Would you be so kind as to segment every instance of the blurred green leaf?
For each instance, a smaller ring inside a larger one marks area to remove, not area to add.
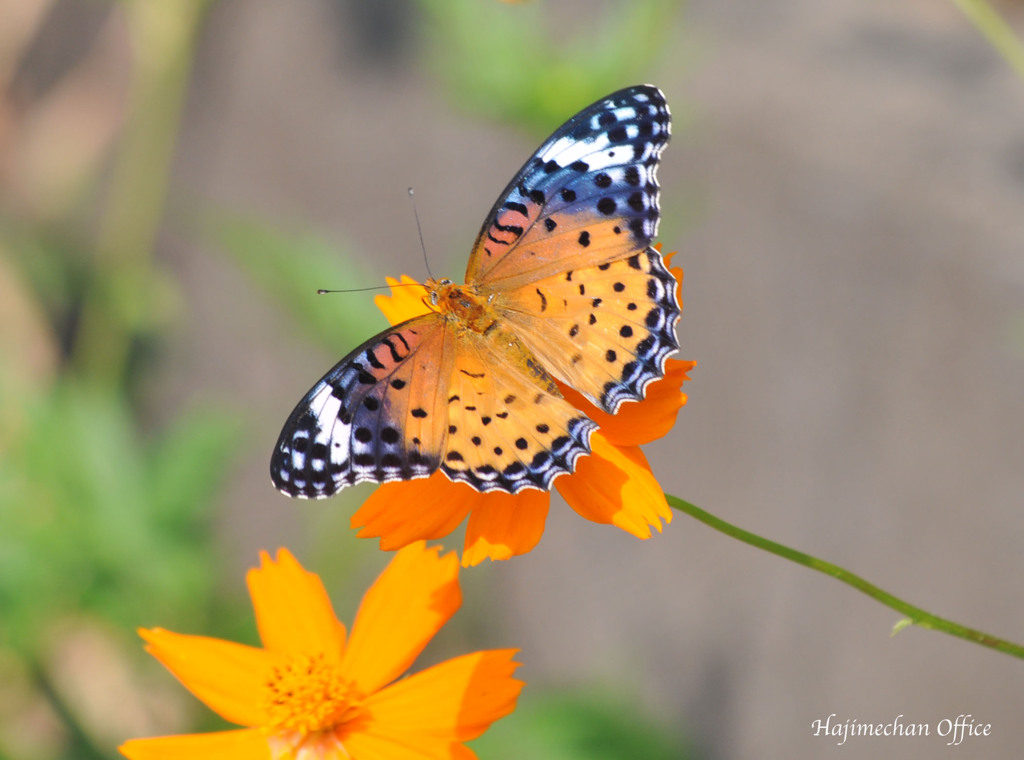
[[[238,423],[226,417],[209,414],[187,416],[150,442],[137,428],[126,400],[112,391],[82,386],[67,378],[32,398],[20,399],[22,427],[5,432],[6,455],[0,461],[0,607],[4,610],[0,633],[5,642],[29,653],[41,645],[45,632],[66,614],[95,614],[128,627],[158,618],[200,621],[209,610],[214,557],[209,508],[227,470],[227,463],[237,447]]]
[[[383,279],[351,255],[308,232],[287,232],[272,227],[261,221],[240,215],[222,212],[207,216],[206,234],[236,261],[251,278],[256,282],[324,346],[334,351],[346,351],[386,325],[386,321],[376,309],[367,308],[367,299],[340,295],[317,297],[317,288],[337,289],[366,287],[376,284],[384,285]]]
[[[643,82],[669,39],[672,17],[683,4],[678,0],[635,0],[611,5],[572,24],[551,23],[556,10],[541,3],[505,3],[474,0],[419,0],[436,39],[430,53],[450,95],[464,108],[491,118],[525,127],[538,134],[545,134],[574,110],[619,88]]]
[[[513,714],[493,725],[485,735],[470,744],[479,756],[488,760],[619,760],[683,760],[694,756],[681,737],[673,734],[639,709],[637,703],[620,694],[614,695],[606,691],[571,691],[531,694],[529,687],[520,699],[518,708]]]
[[[202,409],[188,412],[173,421],[154,444],[150,463],[149,486],[154,498],[154,515],[169,520],[200,519],[225,477],[225,466],[242,435],[240,420],[216,410]]]

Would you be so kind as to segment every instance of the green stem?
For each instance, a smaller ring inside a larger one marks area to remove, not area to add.
[[[93,270],[94,274],[84,301],[74,359],[84,376],[105,386],[118,384],[123,378],[131,341],[153,321],[152,253],[162,214],[196,38],[209,0],[136,0],[123,4],[136,57],[129,112],[114,163],[104,215],[100,223]]]
[[[744,530],[725,521],[680,498],[666,494],[666,498],[670,506],[691,516],[719,532],[771,553],[830,576],[860,591],[886,606],[906,616],[907,620],[896,625],[894,633],[909,624],[946,633],[1024,659],[1024,647],[994,636],[962,625],[927,612],[872,584],[863,578],[836,565],[798,551]]]
[[[1020,78],[1024,79],[1024,45],[1009,25],[993,8],[986,0],[951,0],[968,18],[1015,71]]]
[[[33,681],[70,736],[78,758],[85,760],[106,760],[107,756],[78,719],[75,711],[70,707],[53,682],[45,666],[39,661],[33,659],[28,663]]]

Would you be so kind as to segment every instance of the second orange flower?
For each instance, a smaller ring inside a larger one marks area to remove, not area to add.
[[[226,720],[244,728],[221,732],[130,740],[119,748],[130,760],[369,760],[386,757],[395,760],[471,760],[476,756],[461,743],[479,736],[492,722],[513,711],[522,683],[512,678],[515,650],[484,651],[457,657],[398,681],[426,645],[462,603],[455,554],[442,555],[418,542],[398,553],[363,599],[350,634],[336,617],[319,577],[305,570],[285,548],[279,551],[276,561],[263,553],[261,567],[250,571],[247,578],[263,649],[206,637],[177,634],[158,628],[140,631],[149,651],[200,699]]]

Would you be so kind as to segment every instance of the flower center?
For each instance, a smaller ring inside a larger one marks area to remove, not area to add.
[[[336,665],[320,653],[313,655],[298,655],[282,666],[275,667],[266,683],[264,702],[268,715],[267,727],[271,732],[297,734],[299,739],[314,733],[331,730],[358,714],[361,696],[339,675]]]

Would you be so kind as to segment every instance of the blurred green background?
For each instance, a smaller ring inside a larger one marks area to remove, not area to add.
[[[219,0],[11,0],[0,8],[0,731],[0,760],[110,758],[125,738],[222,727],[142,651],[133,629],[144,625],[256,642],[242,575],[260,549],[287,545],[324,580],[344,621],[388,558],[348,530],[348,517],[369,491],[360,486],[325,504],[294,503],[272,491],[266,465],[280,425],[305,390],[348,349],[385,325],[363,294],[315,297],[315,289],[374,286],[386,275],[425,275],[405,188],[414,185],[433,271],[459,278],[470,243],[496,194],[539,141],[582,106],[617,88],[649,80],[667,91],[676,135],[664,158],[661,238],[686,270],[681,357],[700,362],[676,432],[650,452],[664,487],[748,527],[838,562],[936,612],[1019,640],[1024,638],[1022,382],[1024,378],[1024,240],[1019,211],[1024,195],[1024,87],[948,3],[698,2],[672,0],[504,2],[493,0]],[[518,711],[473,745],[484,759],[820,757],[835,745],[809,735],[812,720],[827,717],[932,722],[968,711],[999,729],[970,756],[1003,757],[1024,738],[1016,724],[1021,680],[1000,656],[914,630],[887,639],[892,615],[842,589],[680,520],[648,543],[581,521],[555,500],[546,537],[531,556],[463,573],[467,602],[419,666],[471,649],[520,646],[526,688]],[[845,757],[932,757],[942,743],[843,746]],[[999,6],[1019,26],[1019,4]]]

